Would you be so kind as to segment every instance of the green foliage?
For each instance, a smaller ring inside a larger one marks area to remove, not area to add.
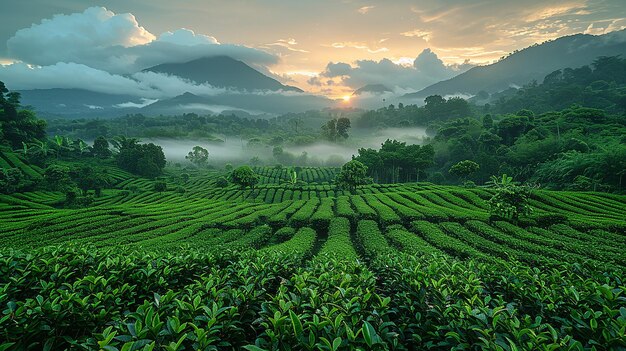
[[[414,180],[419,181],[420,175],[424,173],[424,170],[433,164],[434,150],[431,145],[408,145],[404,142],[387,139],[381,146],[381,150],[366,149],[362,148],[358,150],[359,155],[353,158],[362,163],[368,167],[368,173],[375,181],[395,183],[401,181],[408,182]]]
[[[95,157],[102,158],[106,158],[111,157],[112,153],[109,147],[109,143],[105,137],[104,136],[100,136],[94,140],[94,143],[91,152]]]
[[[248,187],[254,189],[255,185],[259,182],[259,176],[248,166],[241,166],[232,171],[230,180],[236,185],[240,186],[243,189]]]
[[[481,167],[476,162],[469,160],[463,160],[450,167],[449,173],[465,179],[472,174],[478,171]]]
[[[360,162],[356,160],[352,160],[343,165],[340,171],[335,180],[335,183],[338,187],[348,189],[351,193],[355,193],[357,186],[366,184],[370,182],[369,178],[367,176],[367,166]]]
[[[224,188],[228,186],[229,184],[229,182],[227,178],[225,177],[221,177],[217,179],[216,184],[217,187]]]
[[[70,180],[69,175],[70,170],[68,167],[55,164],[52,164],[45,169],[43,175],[43,180],[45,185],[47,189],[52,190],[63,190],[67,187]]]
[[[163,192],[167,190],[167,184],[166,182],[161,180],[158,180],[153,183],[153,190],[157,192]]]
[[[87,195],[88,190],[95,190],[96,196],[100,195],[102,189],[109,186],[110,181],[106,174],[103,174],[102,171],[98,170],[88,166],[83,166],[79,168],[73,169],[69,172],[70,179],[75,183],[78,188],[82,190],[83,195]]]
[[[351,127],[350,118],[342,117],[337,119],[332,119],[322,126],[322,136],[329,141],[336,142],[340,138],[345,139],[349,138],[348,131]]]
[[[2,81],[0,81],[0,138],[3,144],[7,144],[13,148],[21,148],[24,143],[29,143],[38,139],[43,140],[46,135],[46,122],[37,118],[34,112],[26,109],[22,109],[20,102],[20,94],[17,92],[10,92]]]
[[[144,144],[139,144],[136,139],[123,139],[117,144],[119,152],[116,156],[117,163],[119,167],[132,173],[148,177],[153,178],[161,174],[166,163],[165,156],[161,147],[152,143]]]
[[[194,146],[192,150],[188,154],[185,158],[195,165],[199,167],[205,167],[208,163],[209,154],[208,150],[200,146]]]
[[[493,176],[490,183],[495,189],[495,194],[490,198],[489,202],[490,212],[493,217],[517,221],[520,216],[528,216],[533,210],[529,203],[530,201],[531,189],[527,186],[521,186],[514,183],[512,177],[503,174],[501,178]]]
[[[450,119],[470,117],[473,113],[470,105],[465,99],[453,97],[447,100],[438,95],[426,97],[424,106],[410,105],[405,105],[399,104],[397,108],[393,105],[376,110],[368,111],[362,114],[362,116],[354,122],[359,127],[373,128],[382,126],[393,127],[420,126],[425,126],[432,122],[444,121]]]
[[[0,192],[6,194],[10,194],[19,191],[25,190],[25,187],[30,184],[26,178],[21,170],[17,168],[0,168]]]
[[[626,58],[620,57],[598,57],[591,66],[561,69],[548,74],[541,84],[529,84],[518,90],[514,89],[494,95],[494,111],[500,113],[509,113],[525,108],[529,108],[538,113],[564,109],[576,104],[584,103],[588,107],[603,109],[613,112],[624,112],[626,107],[623,103],[623,92],[626,85],[625,75]]]

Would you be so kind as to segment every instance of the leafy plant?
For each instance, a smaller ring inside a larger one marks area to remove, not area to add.
[[[530,202],[531,188],[527,186],[521,186],[514,182],[512,177],[503,174],[500,178],[493,176],[488,184],[495,189],[495,193],[488,201],[491,215],[500,218],[516,221],[522,216],[526,216],[532,213],[533,210],[529,203]]]

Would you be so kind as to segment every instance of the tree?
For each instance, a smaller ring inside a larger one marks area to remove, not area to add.
[[[351,124],[350,119],[344,117],[337,119],[336,126],[336,132],[337,136],[343,137],[345,139],[349,138],[348,131],[351,127]]]
[[[293,118],[288,121],[288,125],[292,128],[293,128],[295,133],[297,134],[299,133],[299,129],[301,126],[303,122],[302,119],[298,118]]]
[[[165,156],[161,147],[152,143],[146,144],[139,144],[136,139],[128,139],[125,138],[116,140],[115,144],[119,151],[116,157],[118,166],[123,169],[133,173],[148,177],[155,177],[161,174],[166,163]]]
[[[207,165],[208,163],[209,151],[206,149],[200,146],[194,146],[192,150],[188,154],[185,158],[191,162],[195,165],[199,167],[203,167]]]
[[[338,136],[346,139],[349,137],[348,131],[351,127],[351,123],[349,119],[344,117],[337,119],[332,119],[322,126],[322,133],[323,137],[330,141],[334,142],[337,141]]]
[[[54,164],[49,166],[44,170],[43,177],[44,182],[49,190],[65,190],[70,187],[71,183],[69,176],[70,169],[67,167]]]
[[[356,193],[356,186],[361,185],[368,184],[371,180],[367,175],[367,166],[360,162],[356,160],[351,160],[342,166],[341,170],[337,176],[336,175],[335,183],[338,187],[348,189],[352,194]]]
[[[0,134],[2,142],[7,144],[13,148],[18,148],[22,147],[22,143],[29,143],[35,140],[41,140],[45,139],[46,133],[46,122],[37,118],[33,111],[22,109],[20,103],[20,94],[17,92],[9,92],[4,83],[0,80]]]
[[[369,176],[373,177],[374,181],[378,182],[380,178],[380,174],[382,170],[383,166],[383,162],[377,150],[369,148],[359,148],[358,151],[358,156],[352,158],[362,163],[367,167]]]
[[[531,192],[530,188],[526,186],[521,186],[514,182],[512,177],[503,174],[501,178],[494,176],[491,177],[490,185],[495,188],[495,193],[488,202],[490,209],[490,213],[492,217],[510,220],[516,223],[520,216],[529,215],[533,210],[529,204]]]
[[[488,130],[492,128],[494,123],[492,116],[490,114],[486,114],[482,119],[482,124],[484,129]]]
[[[9,194],[13,193],[19,190],[23,184],[23,180],[24,176],[20,169],[16,168],[10,168],[8,169],[0,168],[0,193]]]
[[[91,167],[87,166],[83,166],[83,167],[71,170],[69,173],[70,177],[74,182],[79,189],[81,189],[83,196],[86,196],[89,190],[94,190],[97,196],[100,196],[101,190],[109,185],[109,180],[107,176],[101,172]]]
[[[103,158],[107,158],[111,156],[112,154],[111,150],[109,148],[109,143],[105,137],[104,136],[100,136],[94,140],[94,143],[91,152],[92,153],[94,157]]]
[[[242,190],[248,187],[251,188],[251,194],[254,190],[254,186],[259,182],[259,176],[253,171],[251,167],[246,165],[236,168],[231,174],[231,181],[235,184],[241,187]]]
[[[337,137],[337,131],[336,127],[337,119],[333,119],[331,120],[330,120],[325,124],[321,127],[322,131],[322,136],[328,140],[333,142],[336,141]]]
[[[475,162],[470,160],[464,160],[459,162],[454,165],[449,169],[449,173],[455,175],[463,179],[465,181],[467,177],[476,172],[480,169],[480,165]]]

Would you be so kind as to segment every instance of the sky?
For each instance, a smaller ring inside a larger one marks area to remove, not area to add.
[[[65,77],[85,76],[84,82],[104,84],[111,89],[143,89],[148,97],[159,98],[159,91],[151,91],[158,77],[137,73],[142,69],[165,62],[183,62],[207,55],[225,54],[241,60],[284,83],[297,86],[308,92],[335,98],[342,97],[367,84],[384,83],[394,90],[415,91],[438,81],[450,78],[476,65],[488,64],[512,51],[559,37],[578,33],[599,34],[626,28],[626,8],[624,0],[572,0],[556,1],[534,0],[386,0],[266,0],[262,1],[242,0],[217,1],[213,0],[113,0],[103,1],[81,0],[35,0],[11,1],[1,0],[0,5],[0,59],[0,80],[12,80],[18,88],[49,87]],[[78,83],[74,79],[63,83],[69,87]]]

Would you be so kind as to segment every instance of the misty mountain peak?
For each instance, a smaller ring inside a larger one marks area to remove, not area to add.
[[[302,92],[302,90],[291,86],[284,85],[276,80],[265,75],[251,67],[245,63],[227,56],[212,56],[197,59],[183,63],[166,63],[145,69],[147,71],[177,76],[201,84],[208,84],[215,87],[252,91],[253,90],[264,90],[277,91],[281,90]]]

